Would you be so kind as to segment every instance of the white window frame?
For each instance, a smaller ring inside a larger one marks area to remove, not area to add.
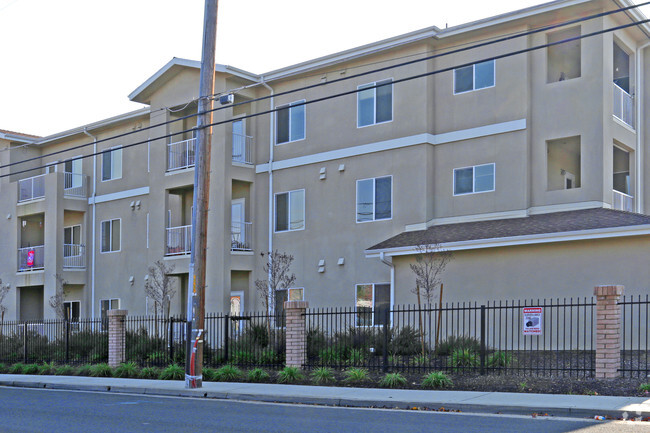
[[[300,100],[276,106],[275,119],[275,145],[283,145],[289,143],[301,141],[306,139],[307,132],[306,129],[306,119],[307,115],[306,110],[306,99]],[[291,134],[292,116],[292,112],[291,108],[299,104],[304,104],[299,106],[303,108],[304,115],[303,116],[303,125],[304,135],[302,138],[292,139]],[[289,112],[289,117],[288,115],[289,122],[288,126],[289,136],[289,141],[278,142],[278,115],[279,110],[288,108]]]
[[[106,311],[110,311],[111,309],[110,307],[113,301],[117,301],[117,309],[121,309],[121,299],[119,298],[105,298],[99,300],[100,323],[101,323],[102,330],[107,330],[108,328],[108,316],[104,317],[102,315],[102,304],[105,300],[109,302],[109,307]],[[103,327],[106,326],[106,328]],[[106,322],[103,321],[105,320]]]
[[[114,174],[114,169],[115,165],[114,160],[115,150],[122,150],[122,146],[118,145],[110,148],[110,152],[106,152],[102,153],[102,157],[101,164],[102,168],[101,181],[104,182],[108,182],[113,180],[122,179],[124,170],[123,164],[124,160],[123,155],[123,151],[120,152],[121,165],[121,169],[120,176],[116,177]],[[104,166],[103,159],[106,155],[110,155],[111,161],[110,178],[104,179]]]
[[[306,194],[305,189],[298,189],[296,190],[287,191],[276,193],[274,195],[274,220],[273,225],[274,233],[283,233],[288,232],[305,230],[306,226]],[[303,191],[303,204],[302,208],[303,216],[303,227],[298,229],[291,229],[291,192],[298,192]],[[277,230],[277,196],[283,194],[287,194],[287,204],[288,226],[287,230]]]
[[[305,293],[304,287],[293,287],[287,288],[276,289],[276,292],[274,298],[275,301],[273,307],[273,312],[275,324],[275,328],[281,329],[287,327],[281,323],[278,323],[277,316],[278,312],[276,307],[277,299],[278,292],[287,292],[287,300],[291,300],[291,292],[300,290],[302,294],[300,301],[304,301],[304,291]],[[286,315],[285,318],[286,321]]]
[[[394,118],[394,89],[393,78],[391,77],[386,79],[380,80],[373,82],[364,84],[357,86],[357,128],[364,128],[380,124],[383,124],[392,122]],[[361,93],[363,87],[377,86],[377,84],[389,80],[391,81],[390,87],[391,89],[391,119],[386,121],[377,122],[376,118],[377,110],[377,87],[372,88],[373,92],[373,122],[366,125],[360,125],[360,113],[359,100]]]
[[[394,213],[394,184],[392,175],[388,175],[384,176],[379,176],[371,178],[359,179],[357,180],[355,185],[356,189],[355,194],[355,221],[360,224],[365,223],[369,223],[377,221],[388,221],[392,220]],[[391,206],[390,210],[391,216],[388,218],[375,219],[375,213],[376,205],[375,201],[376,183],[377,179],[380,179],[388,177],[391,179]],[[357,216],[358,216],[358,183],[367,180],[373,180],[373,209],[372,216],[373,214],[373,219],[366,221],[359,221]]]
[[[493,70],[493,83],[491,86],[487,86],[478,88],[476,86],[476,64],[486,63],[490,61],[490,60],[483,62],[478,62],[471,65],[472,69],[472,89],[459,92],[456,92],[456,85],[455,87],[456,79],[456,71],[460,69],[468,68],[470,65],[463,67],[454,69],[453,74],[453,84],[452,89],[454,95],[462,94],[477,91],[479,90],[492,88],[496,86],[496,61],[491,59]]]
[[[100,229],[99,233],[100,239],[100,253],[103,254],[115,253],[121,251],[121,237],[122,233],[121,218],[114,218],[100,221]],[[109,236],[110,239],[112,239],[112,229],[113,231],[112,222],[114,221],[119,221],[120,226],[120,230],[119,249],[117,250],[111,250],[103,251],[103,238],[104,238],[102,230],[103,224],[105,222],[111,222],[110,227],[111,233]]]
[[[472,166],[461,167],[453,169],[453,175],[452,173],[453,181],[452,190],[453,196],[461,196],[473,194],[478,194],[485,193],[494,192],[496,188],[496,163],[488,163],[486,164],[479,164]],[[490,165],[492,166],[493,180],[493,185],[491,190],[476,191],[476,182],[475,169],[478,167],[488,166]],[[469,169],[470,167],[472,170],[472,192],[456,193],[456,171],[461,170]]]
[[[81,304],[80,300],[71,300],[69,301],[65,301],[63,302],[64,306],[64,313],[65,311],[65,306],[66,304],[70,304],[70,311],[72,314],[72,304],[74,304],[75,303],[79,305],[79,320],[81,317]],[[71,321],[73,320],[69,317],[66,317],[67,320]]]
[[[355,322],[355,327],[361,328],[380,327],[384,324],[376,324],[374,319],[375,315],[376,285],[385,285],[389,287],[389,325],[392,320],[392,314],[390,311],[393,307],[392,303],[393,301],[390,282],[379,282],[375,283],[360,283],[355,285],[354,296]],[[358,322],[357,302],[358,286],[364,286],[367,285],[372,285],[372,308],[371,312],[372,324],[370,325],[359,325]]]

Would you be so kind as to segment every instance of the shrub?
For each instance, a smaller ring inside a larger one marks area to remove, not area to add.
[[[432,389],[437,389],[448,388],[453,385],[452,381],[445,373],[441,372],[433,372],[424,376],[422,383],[422,387]]]
[[[399,330],[389,343],[389,352],[397,355],[408,356],[419,354],[421,355],[422,349],[419,332],[411,326],[405,326]]]
[[[79,376],[90,376],[92,367],[90,364],[84,364],[77,368],[76,375]]]
[[[430,358],[429,354],[419,354],[411,359],[412,363],[419,366],[423,366],[429,364],[430,360]]]
[[[249,371],[247,377],[248,381],[251,382],[267,382],[270,378],[269,374],[267,372],[260,368],[256,368],[254,369]]]
[[[344,372],[345,377],[344,380],[346,383],[355,384],[366,382],[369,378],[369,373],[367,369],[361,368],[350,368]]]
[[[36,372],[40,375],[47,375],[52,374],[55,368],[55,366],[53,362],[49,363],[42,363],[44,364],[38,366],[38,371]]]
[[[34,363],[35,364],[30,364],[24,365],[22,372],[22,374],[30,374],[28,375],[38,374],[39,370],[39,365]]]
[[[25,364],[21,363],[15,363],[17,364],[13,364],[9,369],[9,373],[12,374],[23,374],[24,368],[25,368]]]
[[[243,373],[240,369],[235,366],[231,365],[225,365],[216,370],[215,381],[227,382],[236,381],[243,377]]]
[[[104,363],[99,363],[101,364],[92,365],[90,368],[90,376],[97,377],[112,377],[113,375],[113,370],[108,364]]]
[[[362,364],[366,358],[366,354],[364,350],[360,349],[352,349],[349,354],[348,361],[350,364],[354,365],[358,364]]]
[[[479,365],[479,359],[477,354],[469,349],[456,349],[451,356],[451,365],[456,368],[460,368],[475,367]]]
[[[331,347],[324,349],[320,350],[318,355],[319,359],[322,364],[335,365],[339,365],[344,362],[347,357],[345,356],[344,349],[337,347]]]
[[[380,387],[393,388],[397,388],[405,386],[407,383],[406,377],[397,372],[393,373],[388,373],[383,377],[379,383]]]
[[[307,357],[311,359],[315,358],[319,356],[320,351],[327,347],[329,342],[325,333],[317,327],[315,328],[311,328],[307,331],[306,335],[307,345]]]
[[[238,350],[233,352],[231,360],[235,364],[255,364],[255,358],[251,352],[243,350]]]
[[[0,374],[6,373],[8,371],[8,367],[3,363],[0,363]]]
[[[278,363],[279,359],[278,355],[274,349],[268,348],[270,349],[265,349],[261,352],[260,356],[259,361],[262,364],[274,364]]]
[[[122,363],[115,369],[114,373],[114,377],[123,378],[134,378],[139,377],[139,373],[138,368],[135,362],[128,362],[126,363]]]
[[[70,376],[74,375],[75,371],[75,370],[72,366],[68,365],[62,365],[55,368],[53,374],[59,376]]]
[[[487,361],[487,365],[490,367],[507,367],[512,363],[514,359],[512,355],[506,352],[500,351],[496,351],[488,356]]]
[[[277,381],[284,384],[293,383],[297,382],[303,379],[303,376],[300,371],[297,367],[286,366],[284,369],[279,372]]]
[[[314,382],[318,384],[322,384],[334,382],[335,378],[331,369],[327,367],[321,367],[316,369],[311,373],[311,377]]]
[[[480,341],[474,337],[466,336],[450,336],[447,340],[440,342],[435,351],[436,354],[440,356],[447,356],[458,350],[468,350],[476,353],[480,352]]]
[[[650,383],[646,383],[639,386],[639,388],[641,391],[650,392]]]
[[[183,380],[185,377],[185,373],[184,369],[177,364],[171,364],[162,370],[160,374],[159,379],[164,380]]]
[[[161,373],[161,369],[154,367],[145,367],[141,369],[139,377],[142,379],[158,379]]]
[[[204,367],[202,371],[202,375],[203,381],[209,381],[211,382],[216,381],[217,374],[217,370],[213,368],[208,367]]]

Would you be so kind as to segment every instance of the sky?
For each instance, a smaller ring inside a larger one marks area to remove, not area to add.
[[[201,60],[204,0],[0,0],[0,129],[46,136],[141,108],[143,105],[129,101],[128,95],[174,57]],[[459,3],[439,0],[330,0],[321,3],[312,0],[219,0],[218,9],[216,62],[233,66],[258,74],[430,26],[452,26],[544,3],[538,0],[466,0]],[[650,17],[650,8],[646,6],[641,10]]]

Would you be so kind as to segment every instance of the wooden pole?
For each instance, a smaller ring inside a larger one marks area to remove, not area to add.
[[[202,57],[200,76],[197,126],[198,137],[195,147],[195,170],[192,225],[192,244],[190,264],[190,290],[188,290],[188,328],[190,332],[186,354],[185,384],[187,388],[202,388],[203,341],[205,305],[206,257],[207,222],[209,205],[210,165],[210,156],[212,128],[206,125],[212,124],[212,96],[214,92],[215,58],[218,0],[205,0]]]
[[[440,288],[440,292],[438,308],[438,317],[436,331],[436,349],[438,348],[440,331],[441,325],[442,300],[443,298],[443,285],[441,282]]]

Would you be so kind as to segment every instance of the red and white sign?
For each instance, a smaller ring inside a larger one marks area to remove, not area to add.
[[[30,249],[28,252],[27,257],[27,266],[29,267],[33,267],[34,265],[35,252],[34,249]]]
[[[543,307],[524,307],[522,310],[522,314],[523,324],[522,331],[523,335],[542,335],[543,324],[542,320],[543,312]]]

